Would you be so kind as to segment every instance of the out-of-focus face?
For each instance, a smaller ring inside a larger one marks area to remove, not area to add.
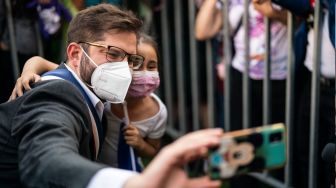
[[[140,67],[140,68],[133,71],[158,71],[158,57],[155,50],[151,45],[141,42],[138,45],[138,54],[144,57],[145,59],[143,63]]]
[[[144,57],[144,61],[141,66],[137,69],[133,69],[132,77],[132,81],[129,90],[128,89],[127,99],[133,98],[137,98],[137,99],[148,96],[151,93],[159,86],[160,80],[158,73],[158,57],[155,48],[149,44],[142,42],[141,41],[138,45],[137,54],[142,56]]]

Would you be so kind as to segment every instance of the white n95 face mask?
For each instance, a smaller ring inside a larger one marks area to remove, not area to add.
[[[131,82],[132,76],[127,62],[114,62],[112,63],[106,63],[98,66],[94,71],[91,77],[91,82],[93,89],[97,96],[103,99],[112,103],[122,103],[124,100]]]
[[[98,66],[86,53],[82,48],[84,53],[93,64],[97,67],[92,74],[91,79],[91,86],[95,94],[100,98],[104,100],[108,101],[112,103],[123,103],[132,79],[131,71],[129,67],[128,62],[110,62],[102,64]]]

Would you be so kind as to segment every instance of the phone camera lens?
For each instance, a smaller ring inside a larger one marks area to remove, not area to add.
[[[282,140],[282,133],[280,132],[276,133],[274,133],[270,134],[270,139],[269,137],[270,141],[269,139],[270,143],[274,142],[278,142]]]
[[[242,153],[240,152],[236,152],[233,154],[233,158],[236,159],[240,159],[242,155]]]

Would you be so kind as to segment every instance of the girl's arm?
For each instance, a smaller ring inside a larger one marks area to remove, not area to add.
[[[25,66],[24,64],[23,70],[20,77],[17,80],[15,86],[9,99],[9,100],[13,100],[18,97],[22,96],[24,90],[29,90],[31,89],[30,84],[36,82],[40,80],[40,78],[39,74],[41,74],[50,70],[57,69],[58,65],[43,58],[38,56],[34,56],[26,61]]]
[[[27,60],[23,68],[23,70],[21,76],[25,76],[29,74],[41,74],[48,71],[56,69],[58,66],[58,65],[39,56],[34,56]]]
[[[161,140],[162,139],[155,139],[149,138],[145,138],[144,141],[145,141],[145,145],[148,145],[141,149],[142,150],[137,151],[139,155],[139,156],[146,157],[154,157],[158,152],[160,148]]]
[[[139,131],[136,127],[132,125],[129,125],[125,127],[124,132],[124,137],[126,141],[126,143],[134,148],[139,156],[142,157],[152,157],[156,155],[159,150],[160,144],[160,139],[142,138]]]

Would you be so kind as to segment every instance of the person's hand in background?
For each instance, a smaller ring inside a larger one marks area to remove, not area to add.
[[[286,25],[287,23],[287,11],[281,8],[280,6],[273,4],[271,0],[252,0],[252,3],[255,9],[263,15],[269,18],[280,22]]]
[[[274,12],[271,0],[252,0],[253,5],[256,10],[265,16],[269,17],[272,16],[273,12]]]

